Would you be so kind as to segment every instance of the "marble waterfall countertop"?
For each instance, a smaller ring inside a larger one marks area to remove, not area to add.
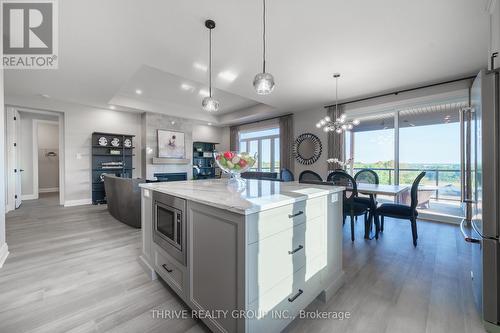
[[[344,187],[321,185],[301,184],[297,182],[283,182],[251,179],[245,180],[246,184],[246,188],[239,193],[227,186],[227,179],[210,179],[208,180],[199,180],[153,183],[144,183],[139,185],[141,188],[156,191],[200,203],[226,210],[240,214],[246,215],[278,207],[309,199],[343,191]]]

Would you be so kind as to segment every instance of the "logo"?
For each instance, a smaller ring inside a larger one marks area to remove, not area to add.
[[[4,68],[9,69],[57,69],[58,65],[58,23],[57,0],[34,0],[30,1],[18,0],[2,0],[3,56],[2,63]]]

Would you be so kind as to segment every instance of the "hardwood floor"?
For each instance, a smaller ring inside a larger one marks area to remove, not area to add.
[[[55,195],[43,195],[40,200],[24,202],[20,209],[7,215],[7,242],[11,253],[0,273],[0,332],[191,332],[208,332],[207,328],[198,321],[190,319],[152,319],[151,309],[182,309],[186,307],[162,281],[150,281],[136,260],[140,250],[140,230],[133,229],[113,219],[104,206],[59,207]],[[366,241],[362,239],[362,222],[356,225],[357,239],[351,244],[348,223],[344,229],[344,268],[346,272],[346,285],[326,304],[316,299],[307,310],[334,311],[349,311],[352,318],[343,320],[319,320],[296,319],[285,331],[294,332],[484,332],[474,306],[469,278],[470,248],[461,238],[458,227],[428,222],[419,222],[419,244],[416,249],[412,246],[410,226],[406,222],[387,219],[385,231],[380,240]]]

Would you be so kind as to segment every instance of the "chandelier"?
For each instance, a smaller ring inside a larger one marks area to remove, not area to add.
[[[320,120],[316,125],[317,128],[322,128],[324,132],[331,132],[335,131],[336,133],[341,134],[342,132],[352,130],[354,126],[360,125],[360,121],[357,119],[351,120],[353,121],[348,121],[345,114],[343,114],[334,120],[327,116]],[[332,76],[336,79],[336,99],[335,106],[336,114],[338,114],[338,80],[340,76],[340,73],[336,73]]]

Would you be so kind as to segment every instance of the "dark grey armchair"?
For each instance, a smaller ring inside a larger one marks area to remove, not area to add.
[[[145,183],[145,180],[141,179],[122,178],[111,175],[104,175],[104,184],[108,209],[111,215],[118,220],[130,226],[137,228],[141,228],[141,192],[139,186],[140,183]]]

